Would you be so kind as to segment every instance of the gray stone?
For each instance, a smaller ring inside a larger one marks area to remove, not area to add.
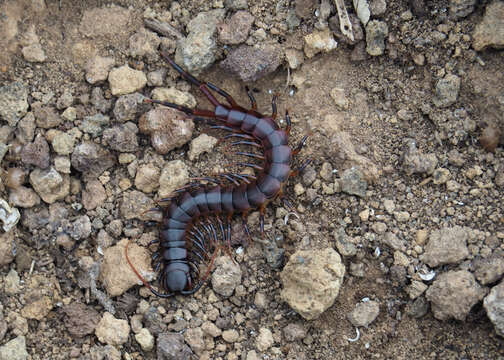
[[[144,97],[138,93],[132,93],[134,94],[129,94],[118,97],[120,98],[116,102],[113,110],[116,121],[124,122],[135,119],[138,110],[138,106],[142,101]]]
[[[157,343],[157,350],[158,360],[183,360],[190,359],[192,355],[190,348],[184,343],[184,335],[177,333],[163,333],[158,336]]]
[[[142,27],[135,34],[130,37],[129,42],[129,52],[132,57],[144,57],[151,61],[155,61],[158,57],[158,48],[161,41],[157,34],[146,29]]]
[[[418,174],[425,174],[430,175],[434,172],[437,167],[438,161],[436,156],[434,153],[424,154],[419,151],[414,140],[410,139],[406,141],[406,148],[404,152],[403,159],[403,168],[407,175]]]
[[[385,50],[385,40],[388,34],[388,26],[384,21],[373,20],[369,21],[366,27],[366,50],[368,54],[374,56],[378,56],[383,54]]]
[[[450,12],[450,16],[455,19],[459,19],[463,18],[467,16],[473,12],[475,8],[476,0],[450,0],[449,10]]]
[[[436,318],[440,320],[446,320],[452,318],[463,321],[466,317],[474,305],[485,297],[488,289],[479,285],[473,275],[469,272],[465,270],[449,271],[438,276],[434,282],[429,288],[426,293],[426,297],[431,303],[432,310]]]
[[[235,263],[227,256],[220,256],[215,261],[215,269],[211,276],[212,287],[215,292],[223,296],[231,296],[236,288],[241,282],[242,273],[239,265]]]
[[[0,360],[26,360],[29,355],[26,349],[26,342],[24,336],[19,336],[14,339],[8,342],[4,345],[0,347]]]
[[[51,167],[45,170],[37,169],[33,170],[30,174],[30,183],[39,196],[47,203],[51,204],[58,200],[64,199],[70,193],[70,180],[68,175],[61,175],[53,168]]]
[[[473,48],[478,52],[490,47],[498,49],[504,48],[504,2],[500,1],[493,1],[491,4],[487,5],[482,22],[475,27],[473,35]]]
[[[245,10],[249,7],[248,6],[247,0],[225,0],[225,6],[227,9],[234,10]]]
[[[227,20],[219,26],[219,41],[224,44],[235,45],[242,43],[246,41],[251,28],[253,23],[255,19],[249,12],[245,11],[239,11],[234,14]]]
[[[96,56],[89,60],[86,66],[86,81],[90,83],[90,84],[94,84],[101,81],[105,81],[108,77],[110,69],[111,70],[115,63],[114,59],[110,57]]]
[[[496,251],[496,253],[491,256],[487,258],[482,258],[474,261],[474,273],[478,281],[483,285],[491,284],[497,281],[501,278],[504,273],[504,254],[500,251]]]
[[[137,137],[138,129],[136,125],[131,122],[127,122],[127,123],[114,126],[114,127],[107,129],[103,132],[103,137],[102,137],[104,144],[108,145],[112,149],[121,152],[135,152],[138,148],[138,141]]]
[[[178,41],[176,54],[175,58],[176,62],[186,69],[191,73],[197,75],[202,71],[207,68],[215,62],[217,51],[215,36],[218,24],[223,20],[225,13],[225,9],[216,9],[205,12],[200,12],[195,18],[191,20],[187,26],[188,34],[186,38]]]
[[[458,76],[450,74],[439,80],[436,85],[436,93],[433,102],[436,107],[442,108],[447,107],[455,103],[458,97],[458,92],[459,94],[461,80]]]
[[[282,62],[283,58],[283,55],[281,47],[277,45],[267,44],[263,44],[258,47],[254,47],[246,45],[242,45],[230,52],[225,60],[221,62],[220,66],[225,70],[239,77],[243,82],[253,82],[275,71]]]
[[[41,102],[31,103],[31,107],[36,121],[37,126],[41,128],[48,129],[59,126],[62,122],[62,118],[60,116],[53,107],[43,105]]]
[[[94,176],[96,177],[115,164],[115,157],[110,152],[94,142],[84,142],[75,147],[71,157],[71,162],[73,167],[89,176]]]
[[[22,53],[25,60],[29,62],[34,62],[39,63],[44,62],[47,58],[41,44],[37,43],[36,43],[29,45],[22,48]]]
[[[447,227],[431,232],[427,245],[425,247],[424,254],[419,258],[430,266],[434,267],[446,264],[458,263],[470,255],[467,247],[468,233],[467,229],[459,226],[451,227]]]
[[[486,311],[488,317],[494,325],[497,334],[504,337],[504,280],[500,284],[492,288],[488,296],[485,297],[483,304]]]
[[[160,107],[151,110],[140,117],[139,124],[140,132],[151,135],[151,144],[159,154],[166,154],[170,151],[185,144],[191,139],[194,128],[194,123],[191,119],[184,115],[179,111],[173,109]]]
[[[28,98],[28,90],[22,82],[15,81],[17,82],[12,82],[4,86],[0,87],[0,117],[8,123],[10,127],[15,127],[19,120],[27,113],[28,107],[27,96]]]
[[[367,186],[367,182],[364,177],[363,173],[356,167],[351,168],[347,169],[342,173],[341,177],[341,181],[342,191],[351,195],[356,195],[362,198],[366,197]]]
[[[379,303],[371,300],[372,301],[361,302],[356,305],[354,310],[347,316],[350,322],[356,327],[368,327],[376,318],[379,314]]]
[[[23,148],[21,154],[21,159],[23,163],[37,166],[42,169],[44,169],[48,167],[50,163],[49,146],[47,142],[43,136],[39,134],[32,143],[26,144]]]
[[[79,127],[83,132],[88,133],[92,136],[96,137],[102,134],[103,128],[108,126],[110,122],[109,117],[99,113],[92,116],[86,116]]]

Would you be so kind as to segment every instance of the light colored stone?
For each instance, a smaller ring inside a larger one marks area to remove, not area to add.
[[[181,187],[186,184],[189,180],[189,175],[188,168],[184,162],[180,160],[174,160],[166,164],[161,173],[159,180],[160,187],[158,191],[158,195],[160,198],[164,198],[170,195],[177,189]]]
[[[287,264],[280,275],[283,285],[281,296],[294,310],[307,320],[315,319],[334,303],[342,283],[345,272],[345,268],[338,253],[331,248],[327,248],[322,250],[316,250],[298,251],[291,256]]]
[[[114,346],[122,345],[127,342],[130,330],[130,326],[126,320],[116,319],[113,315],[106,311],[95,329],[95,333],[97,337],[100,342]]]
[[[145,74],[141,71],[135,70],[131,68],[127,65],[123,65],[122,67],[116,68],[110,71],[108,78],[112,95],[116,96],[121,95],[132,93],[136,91],[140,90],[145,86],[147,82],[147,78]]]
[[[129,240],[125,239],[114,246],[109,248],[104,251],[104,256],[102,265],[100,269],[100,280],[110,296],[119,296],[132,287],[136,285],[142,285],[142,283],[135,274],[126,260],[125,255],[125,247]],[[151,258],[149,252],[144,248],[130,242],[128,249],[128,256],[130,260],[142,277],[148,281],[153,281],[155,274],[151,268]]]

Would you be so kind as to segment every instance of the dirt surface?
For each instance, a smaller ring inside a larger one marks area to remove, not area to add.
[[[445,320],[429,309],[415,318],[419,298],[428,304],[425,293],[410,298],[408,291],[427,261],[421,256],[427,248],[424,236],[445,228],[464,227],[468,233],[467,254],[456,260],[430,267],[437,275],[454,270],[478,271],[478,261],[502,256],[504,248],[504,154],[503,150],[504,64],[502,51],[491,49],[475,52],[471,39],[490,2],[481,0],[466,17],[452,18],[449,14],[450,1],[386,1],[386,12],[371,18],[388,24],[383,56],[370,56],[358,45],[349,44],[334,28],[338,48],[309,57],[303,55],[305,36],[329,26],[317,23],[319,1],[287,1],[249,0],[247,10],[255,19],[247,41],[254,45],[269,44],[299,51],[304,62],[296,69],[289,69],[285,59],[275,71],[254,82],[244,83],[218,66],[235,47],[217,42],[216,62],[197,76],[224,89],[245,107],[249,102],[244,85],[254,88],[260,113],[271,114],[271,94],[278,93],[279,118],[288,108],[293,124],[290,141],[294,146],[305,134],[311,134],[297,161],[313,159],[304,174],[290,180],[284,191],[300,215],[285,225],[281,201],[272,202],[266,213],[266,233],[278,236],[277,246],[285,251],[284,264],[296,250],[338,248],[338,232],[342,231],[356,249],[352,254],[342,254],[346,275],[335,303],[315,320],[307,321],[293,311],[281,296],[280,268],[272,268],[258,230],[258,213],[248,217],[254,240],[237,258],[242,273],[239,293],[227,298],[215,293],[210,285],[193,296],[161,300],[136,285],[118,297],[110,297],[93,267],[103,259],[103,251],[125,238],[144,246],[157,235],[157,227],[120,210],[124,194],[135,189],[135,173],[128,162],[117,163],[93,177],[71,166],[68,190],[50,206],[43,195],[40,202],[20,207],[21,219],[14,231],[14,257],[0,263],[0,289],[9,289],[0,293],[0,349],[16,337],[24,336],[30,359],[186,359],[182,350],[176,355],[163,355],[157,342],[153,350],[138,341],[137,318],[159,343],[161,333],[182,333],[195,358],[220,359],[503,359],[504,338],[498,336],[480,298],[458,321],[451,316]],[[226,9],[226,18],[236,12],[229,6],[240,1],[179,1],[180,8],[171,1],[39,1],[6,1],[0,4],[0,87],[17,80],[26,86],[29,106],[38,101],[61,114],[70,106],[77,108],[77,117],[46,128],[37,120],[35,132],[51,143],[48,160],[54,165],[56,157],[50,127],[65,132],[81,126],[84,118],[99,113],[109,116],[115,126],[113,107],[119,96],[113,96],[107,80],[90,85],[86,80],[88,61],[97,55],[114,58],[115,68],[126,64],[145,73],[168,69],[163,85],[194,95],[199,108],[210,108],[209,102],[156,55],[131,56],[130,37],[142,29],[144,17],[170,11],[170,24],[185,36],[187,24],[199,14],[217,8]],[[160,171],[168,161],[183,160],[194,177],[218,171],[234,160],[223,143],[192,161],[188,160],[189,143],[160,156],[152,146],[149,135],[137,133],[138,147],[133,151],[117,151],[101,136],[85,134],[73,146],[66,159],[80,142],[88,138],[118,156],[121,152],[134,154],[137,168],[150,163]],[[1,138],[10,147],[2,162],[2,198],[8,200],[17,186],[9,184],[9,168],[24,169],[27,179],[23,184],[29,189],[37,187],[27,178],[43,161],[22,156],[21,123],[10,127],[4,118]],[[364,297],[378,302],[380,312],[371,324],[360,328],[360,338],[353,342],[357,329],[346,317]],[[448,78],[454,73],[461,83],[452,103],[438,107],[436,89],[439,80]],[[344,171],[356,167],[361,169],[359,180],[366,185],[362,197],[345,191]],[[105,198],[98,207],[88,210],[84,192],[95,179]],[[116,319],[126,320],[125,340],[107,337],[125,324],[119,323],[100,329],[113,307]],[[413,140],[422,163],[430,153],[437,159],[432,169],[415,164],[407,147]],[[32,61],[23,49],[39,43],[46,57],[41,61]],[[209,336],[202,324],[205,320],[216,324],[220,330],[237,332]],[[288,324],[298,324],[304,333],[294,340],[284,333]],[[223,135],[197,122],[192,139],[204,131],[216,137]],[[288,25],[288,13],[307,13],[291,30]],[[167,36],[160,45],[174,55],[176,38]],[[74,95],[70,105],[56,106],[65,91]],[[132,122],[136,124],[151,105],[141,104]],[[485,295],[502,280],[502,273],[485,285]],[[149,97],[154,86],[147,85],[137,92]],[[234,237],[244,236],[240,226],[235,226]],[[121,230],[114,232],[113,220],[120,220]],[[155,192],[145,191],[148,198],[157,199]],[[386,240],[387,236],[397,238],[401,245]],[[332,1],[330,18],[337,14]],[[92,95],[100,87],[102,96]],[[422,281],[431,288],[433,280]]]

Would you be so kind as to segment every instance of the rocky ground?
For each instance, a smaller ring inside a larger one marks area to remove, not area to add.
[[[504,359],[504,151],[504,58],[504,2],[467,0],[378,0],[362,1],[358,12],[346,1],[354,39],[342,35],[334,1],[325,0],[195,0],[155,2],[141,0],[103,1],[4,1],[0,6],[0,218],[3,227],[0,249],[0,359],[340,359],[383,358]],[[258,233],[258,213],[247,218],[254,240],[248,244],[239,219],[233,229],[235,263],[227,256],[218,257],[208,286],[193,296],[156,299],[131,270],[125,259],[125,246],[133,263],[148,282],[155,280],[147,244],[158,237],[159,212],[146,211],[192,178],[235,168],[228,142],[217,143],[222,134],[173,110],[142,103],[145,96],[190,107],[210,108],[209,101],[161,59],[161,49],[192,73],[227,90],[241,105],[248,106],[245,84],[253,89],[261,113],[270,114],[272,94],[278,93],[279,122],[285,126],[284,111],[288,109],[294,123],[290,142],[295,145],[306,133],[311,136],[296,162],[313,159],[302,175],[290,181],[284,192],[297,209],[294,214],[278,201],[268,207],[265,240]]]

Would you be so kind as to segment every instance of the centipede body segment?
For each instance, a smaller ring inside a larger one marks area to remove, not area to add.
[[[261,160],[262,165],[245,162],[238,164],[258,170],[256,175],[232,173],[225,173],[212,177],[201,177],[202,182],[193,182],[176,191],[172,197],[162,200],[170,203],[162,207],[163,215],[159,239],[153,242],[159,244],[158,249],[153,255],[153,264],[155,271],[159,272],[158,283],[163,292],[154,289],[132,268],[148,288],[157,296],[166,298],[179,294],[186,295],[193,294],[203,286],[210,272],[218,250],[222,249],[230,254],[231,235],[231,220],[234,214],[241,214],[245,233],[250,237],[250,233],[246,222],[248,213],[253,210],[260,210],[260,235],[264,237],[264,217],[266,206],[275,199],[282,196],[283,188],[289,177],[295,175],[309,163],[304,163],[299,169],[293,170],[291,166],[292,158],[299,152],[306,141],[306,135],[293,150],[287,142],[292,124],[289,115],[286,111],[286,128],[281,130],[276,121],[277,109],[275,95],[272,101],[273,112],[271,116],[264,116],[256,111],[256,102],[251,92],[246,89],[253,107],[249,110],[241,107],[227,92],[208,82],[203,83],[185,71],[166,54],[162,53],[167,62],[187,81],[197,86],[214,106],[215,110],[192,109],[169,102],[148,99],[144,102],[158,104],[179,110],[196,119],[210,119],[218,123],[214,128],[230,132],[225,138],[236,138],[232,146],[249,145],[262,150],[262,155],[246,152],[239,152],[235,154]],[[212,90],[226,99],[227,104],[219,103],[212,93]],[[200,274],[199,266],[202,262],[207,263],[208,269],[205,274]]]

